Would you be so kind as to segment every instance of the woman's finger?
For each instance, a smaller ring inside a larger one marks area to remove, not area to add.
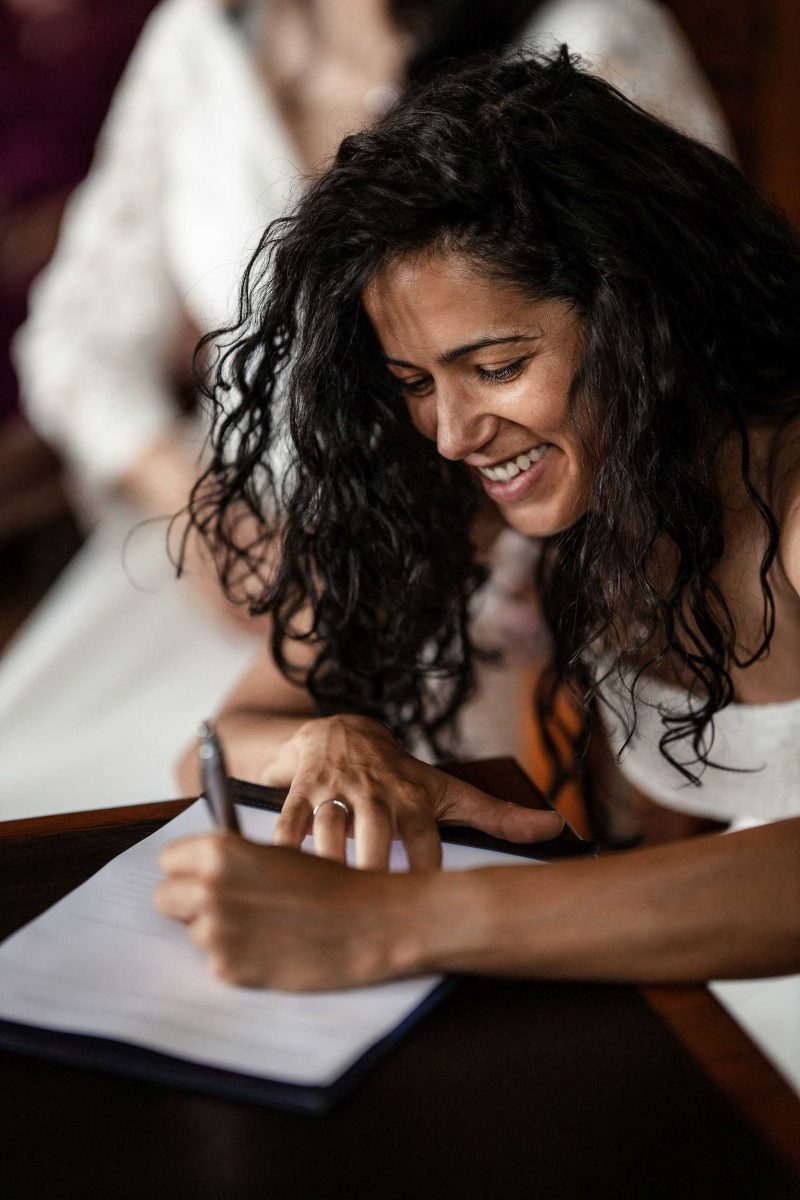
[[[305,795],[298,789],[291,788],[286,798],[276,824],[273,835],[273,844],[278,845],[299,848],[309,831],[311,815],[311,804]]]
[[[344,864],[346,855],[347,832],[350,821],[351,806],[341,807],[346,802],[332,803],[337,797],[327,797],[323,800],[318,802],[313,817],[312,831],[314,842],[314,849],[317,856],[339,862]]]
[[[202,912],[194,920],[189,923],[189,936],[192,942],[199,948],[207,951],[217,948],[220,942],[222,926],[219,917],[215,914]]]
[[[552,810],[530,809],[517,804],[492,797],[469,785],[454,780],[448,786],[442,799],[440,817],[451,823],[462,823],[481,830],[500,839],[518,843],[534,842],[551,840],[560,834],[565,824],[564,818]]]
[[[205,908],[208,896],[207,887],[199,879],[188,877],[178,877],[162,881],[155,890],[155,907],[163,916],[186,923],[194,921]]]
[[[183,838],[165,847],[159,854],[159,864],[164,873],[174,876],[196,876],[217,880],[222,878],[228,868],[231,854],[235,853],[234,846],[242,844],[242,839],[236,835],[225,831],[218,830],[211,833]]]
[[[355,862],[357,868],[369,870],[384,870],[388,868],[393,832],[391,816],[384,806],[378,802],[370,805],[360,806],[355,815],[354,825],[355,841]]]
[[[409,866],[412,871],[438,869],[441,865],[442,855],[441,840],[435,821],[426,813],[416,809],[400,810],[397,816],[397,830],[406,850]]]

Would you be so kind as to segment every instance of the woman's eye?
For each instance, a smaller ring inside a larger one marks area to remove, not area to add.
[[[521,372],[528,358],[523,358],[498,368],[477,367],[477,372],[480,379],[485,382],[492,383],[501,383],[516,378]]]
[[[420,377],[422,378],[412,379],[398,378],[397,381],[402,392],[407,395],[418,396],[424,396],[429,392],[432,386],[432,380],[428,377]]]

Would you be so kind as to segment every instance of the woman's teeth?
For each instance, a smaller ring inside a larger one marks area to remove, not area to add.
[[[505,462],[492,467],[479,467],[480,474],[493,481],[508,481],[527,470],[540,459],[547,445],[541,444],[514,458],[510,459]]]

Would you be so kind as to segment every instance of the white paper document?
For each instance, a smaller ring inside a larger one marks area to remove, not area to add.
[[[436,977],[399,981],[359,989],[301,995],[232,987],[211,976],[204,955],[190,943],[185,929],[155,912],[152,893],[162,876],[156,861],[161,848],[177,838],[210,830],[210,822],[203,802],[197,802],[165,827],[127,851],[0,946],[0,1019],[51,1029],[115,1039],[202,1064],[277,1081],[309,1086],[328,1086],[373,1045],[409,1016],[440,981]],[[468,847],[445,845],[444,868],[455,869],[491,865],[530,865],[529,859]],[[238,811],[244,834],[255,840],[269,843],[277,816],[242,805]],[[403,868],[404,856],[400,844],[393,846],[393,869]]]

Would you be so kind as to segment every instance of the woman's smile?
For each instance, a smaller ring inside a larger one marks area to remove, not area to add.
[[[535,496],[535,492],[552,461],[553,453],[557,453],[557,448],[551,444],[543,443],[524,453],[493,466],[476,468],[483,487],[489,497],[501,506],[521,503]]]
[[[579,321],[569,304],[557,300],[535,301],[507,282],[487,277],[463,259],[453,254],[402,259],[389,265],[369,284],[362,301],[383,348],[387,368],[396,380],[417,430],[436,442],[440,455],[469,465],[488,496],[503,509],[507,522],[529,536],[548,536],[569,526],[585,511],[587,490],[580,449],[570,422],[570,393],[578,359]]]

